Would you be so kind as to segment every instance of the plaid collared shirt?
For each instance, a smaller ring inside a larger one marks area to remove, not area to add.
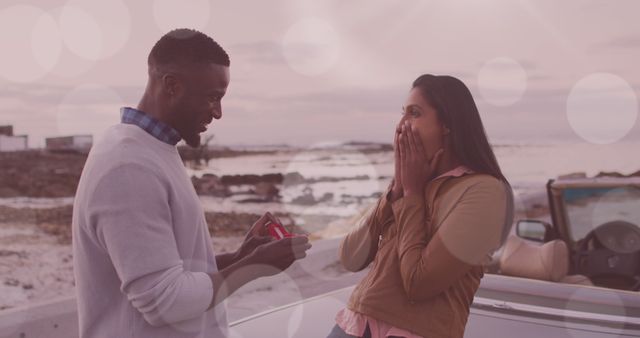
[[[175,146],[181,139],[181,137],[177,130],[158,120],[136,109],[128,107],[123,107],[121,110],[121,123],[137,125],[138,126],[159,140],[168,144]]]

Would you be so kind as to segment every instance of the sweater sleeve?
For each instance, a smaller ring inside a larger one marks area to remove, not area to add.
[[[204,272],[195,272],[185,271],[177,249],[169,202],[168,182],[162,180],[150,169],[138,164],[127,163],[110,170],[101,178],[92,194],[87,206],[89,221],[94,231],[97,243],[108,255],[121,282],[121,290],[132,304],[151,326],[160,326],[198,317],[204,314],[211,302],[213,295],[213,286],[209,275]]]
[[[398,253],[400,260],[400,271],[405,291],[410,301],[418,301],[430,298],[444,291],[459,279],[472,266],[481,265],[489,254],[500,245],[507,207],[505,187],[501,182],[495,180],[479,182],[468,188],[439,226],[432,238],[428,237],[431,220],[424,198],[420,196],[408,196],[394,203],[393,210],[398,226]]]
[[[369,265],[376,255],[378,247],[378,239],[387,224],[393,221],[393,217],[389,196],[391,185],[380,198],[374,207],[369,209],[360,219],[355,229],[348,233],[342,241],[339,250],[339,255],[343,266],[348,270],[354,272],[360,271]]]

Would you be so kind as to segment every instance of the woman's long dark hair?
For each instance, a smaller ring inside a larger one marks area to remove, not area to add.
[[[413,83],[412,88],[418,88],[427,100],[436,110],[440,121],[450,130],[450,135],[454,152],[463,165],[476,172],[490,175],[504,182],[507,195],[507,205],[504,225],[501,236],[501,245],[505,243],[511,229],[514,215],[514,198],[510,183],[506,179],[501,170],[491,146],[488,141],[476,104],[470,91],[462,81],[452,76],[440,76],[425,74],[417,78]]]
[[[508,183],[500,168],[493,151],[488,141],[478,110],[471,93],[465,84],[457,78],[450,76],[440,76],[425,74],[417,78],[413,83],[412,88],[418,88],[421,93],[437,112],[439,120],[449,129],[453,151],[462,164],[476,172],[487,174]]]

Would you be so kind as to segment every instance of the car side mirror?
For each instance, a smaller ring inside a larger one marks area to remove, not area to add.
[[[548,240],[548,236],[552,234],[552,230],[551,225],[545,222],[537,220],[519,220],[516,227],[516,235],[521,238],[534,241],[543,243]]]

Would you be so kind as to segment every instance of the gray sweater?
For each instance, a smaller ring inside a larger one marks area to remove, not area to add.
[[[214,287],[208,274],[217,271],[215,256],[201,205],[180,158],[176,147],[162,142],[135,125],[120,124],[109,128],[91,150],[84,168],[74,202],[72,227],[73,231],[73,251],[80,331],[80,337],[225,337],[227,333],[227,318],[223,303],[208,311]]]

